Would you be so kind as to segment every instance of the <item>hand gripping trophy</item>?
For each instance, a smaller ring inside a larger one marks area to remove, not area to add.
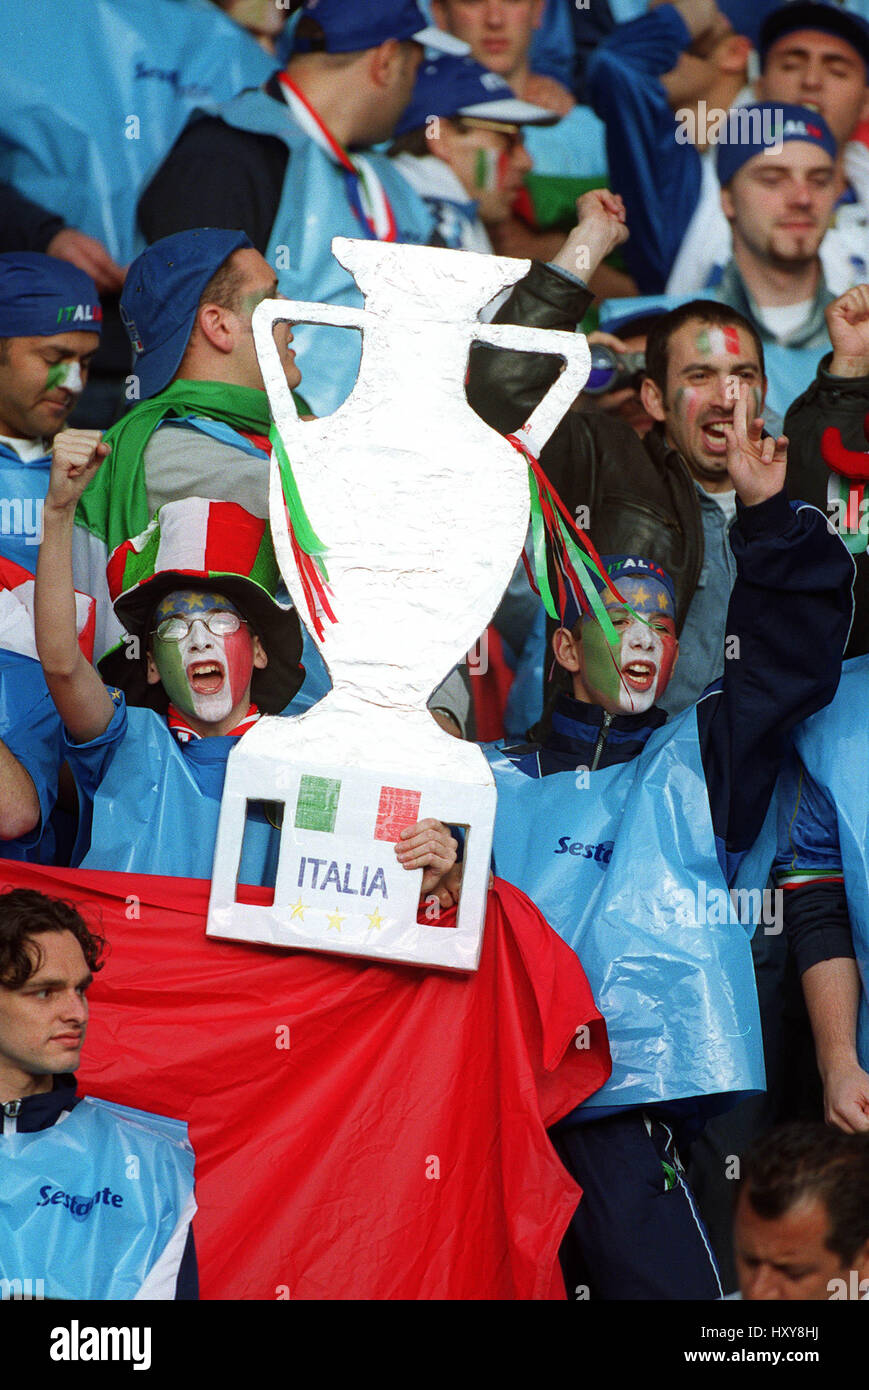
[[[476,969],[481,943],[496,797],[492,776],[480,748],[445,734],[426,708],[429,695],[484,631],[513,573],[530,520],[528,467],[521,452],[481,420],[467,403],[464,387],[471,344],[560,355],[567,365],[517,436],[536,455],[587,379],[590,363],[585,337],[564,332],[479,322],[477,314],[496,294],[525,275],[530,262],[466,252],[336,238],[332,253],[354,276],[366,299],[362,310],[282,300],[265,301],[254,311],[253,332],[277,432],[271,470],[270,513],[275,549],[289,593],[326,663],[334,687],[317,705],[297,717],[264,717],[241,738],[229,759],[218,832],[208,923],[208,934],[464,970]],[[330,417],[300,422],[272,335],[276,321],[351,327],[362,331],[362,363],[350,397]],[[396,862],[392,847],[402,828],[427,816],[464,829],[463,880],[456,927],[416,919],[422,871],[406,872]],[[282,808],[280,851],[271,906],[238,901],[237,882],[248,802],[273,802]]]

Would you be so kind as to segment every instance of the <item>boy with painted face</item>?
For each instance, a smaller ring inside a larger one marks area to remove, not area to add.
[[[72,532],[77,501],[109,449],[97,431],[68,431],[55,445],[35,599],[37,642],[48,688],[64,723],[68,758],[80,790],[81,824],[72,862],[83,867],[210,878],[227,759],[235,741],[264,713],[282,712],[303,678],[298,618],[274,600],[279,577],[267,523],[234,504],[194,497],[164,505],[144,533],[116,548],[106,570],[117,616],[128,638],[100,660],[100,671],[116,688],[108,688],[77,647],[73,622],[71,562]],[[423,868],[422,894],[438,890],[436,886],[455,861],[455,842],[441,823],[427,820],[402,832],[395,854],[407,869]],[[256,884],[272,880],[280,840],[268,806],[261,807],[247,827],[239,881]]]
[[[554,649],[559,666],[573,673],[574,697],[598,705],[612,714],[640,714],[650,709],[666,689],[679,649],[675,626],[675,599],[671,579],[661,567],[635,556],[610,559],[607,569],[625,603],[621,603],[605,590],[602,596],[618,641],[608,641],[599,623],[591,619],[580,620],[571,632],[562,626],[555,635]]]
[[[762,439],[759,421],[749,422],[748,385],[743,386],[732,424],[725,424],[726,464],[739,501],[731,540],[738,572],[728,611],[726,675],[700,701],[669,721],[659,705],[677,657],[673,585],[662,567],[648,556],[611,556],[597,584],[605,609],[599,619],[565,573],[566,602],[553,645],[562,685],[551,709],[551,728],[539,744],[488,750],[498,789],[494,871],[526,892],[583,962],[610,1037],[614,1072],[603,1088],[552,1132],[560,1157],[585,1191],[562,1251],[568,1290],[582,1285],[601,1298],[716,1298],[721,1292],[717,1269],[676,1152],[674,1134],[690,1139],[706,1118],[765,1085],[750,938],[775,845],[765,818],[791,727],[833,698],[851,615],[852,563],[818,511],[785,500],[785,440]],[[757,889],[736,912],[729,889]]]
[[[253,634],[237,609],[219,594],[191,590],[173,591],[157,605],[153,617],[152,643],[148,653],[148,683],[162,685],[174,709],[187,716],[201,737],[204,726],[218,734],[224,732],[224,724],[234,727],[248,694],[254,669],[262,669],[267,661],[259,638]]]

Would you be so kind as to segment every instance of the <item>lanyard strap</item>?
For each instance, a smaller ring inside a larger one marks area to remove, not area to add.
[[[353,212],[369,239],[396,241],[396,223],[392,208],[381,181],[369,161],[360,155],[351,157],[325,125],[322,119],[300,90],[285,73],[279,73],[278,78],[283,96],[295,119],[304,131],[332,161],[343,170],[347,198]]]

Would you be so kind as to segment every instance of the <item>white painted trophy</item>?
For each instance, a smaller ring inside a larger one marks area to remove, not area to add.
[[[536,455],[581,389],[591,367],[586,338],[568,332],[481,323],[476,314],[497,294],[526,274],[529,261],[336,237],[332,253],[353,275],[366,298],[363,310],[283,300],[264,301],[253,314],[253,331],[270,404],[307,517],[324,546],[333,622],[325,618],[320,637],[314,629],[293,551],[278,463],[272,459],[270,513],[276,553],[288,589],[328,668],[333,688],[317,705],[297,717],[264,717],[239,740],[228,761],[216,847],[208,921],[209,935],[461,970],[476,969],[482,940],[496,798],[493,778],[480,748],[444,733],[426,707],[430,693],[481,636],[509,581],[526,537],[529,513],[528,466],[521,453],[480,419],[466,401],[465,382],[471,343],[562,356],[567,365],[517,436]],[[285,320],[357,328],[364,335],[361,365],[352,394],[330,417],[300,422],[273,337],[274,323]],[[435,909],[417,915],[423,872],[402,869],[393,851],[400,829],[428,816],[465,829],[463,881],[455,926],[441,926]],[[273,904],[239,902],[237,886],[248,801],[284,807]]]

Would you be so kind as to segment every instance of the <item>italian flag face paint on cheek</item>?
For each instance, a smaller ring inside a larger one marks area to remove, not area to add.
[[[480,193],[493,190],[499,186],[506,168],[506,162],[500,152],[484,148],[478,148],[475,153],[474,174],[474,181],[476,189]]]
[[[162,640],[155,635],[154,642],[154,660],[159,672],[162,684],[170,700],[178,709],[187,714],[196,714],[196,710],[193,693],[191,689],[185,672],[180,643]]]
[[[241,701],[251,679],[253,668],[253,657],[251,636],[247,627],[241,626],[238,631],[223,638],[214,638],[215,645],[222,646],[232,702],[231,708]]]
[[[49,368],[46,383],[46,392],[61,387],[71,392],[80,392],[83,387],[80,364],[76,361],[63,361],[52,364]]]
[[[588,688],[608,702],[618,701],[622,693],[622,683],[619,664],[620,643],[614,647],[608,642],[599,622],[590,619],[582,624],[582,647],[585,682]]]

